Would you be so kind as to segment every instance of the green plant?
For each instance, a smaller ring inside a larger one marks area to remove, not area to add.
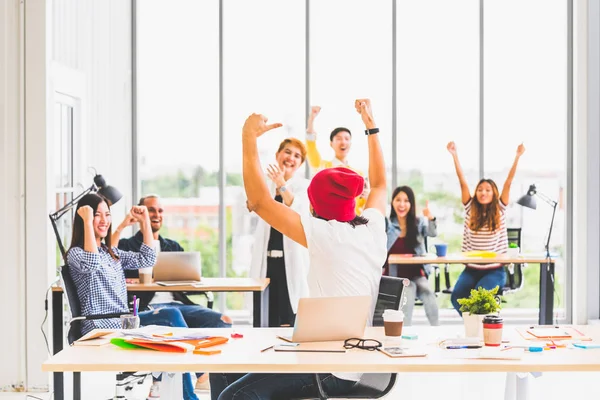
[[[518,248],[518,245],[516,243],[512,242],[510,242],[508,247],[511,248]]]
[[[494,289],[488,290],[481,287],[471,290],[469,298],[458,299],[458,303],[461,305],[460,310],[462,312],[468,312],[471,314],[490,314],[495,313],[500,310],[501,307],[499,299],[497,295],[499,288],[497,285]]]

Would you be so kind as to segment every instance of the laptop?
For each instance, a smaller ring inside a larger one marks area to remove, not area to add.
[[[201,254],[198,252],[159,252],[157,255],[157,260],[153,268],[154,281],[158,284],[164,286],[192,285],[200,283],[201,277]]]
[[[338,341],[353,338],[363,338],[368,319],[371,317],[371,306],[372,300],[371,296],[344,296],[340,297],[300,298],[294,329],[292,336],[277,336],[280,338],[291,343]]]

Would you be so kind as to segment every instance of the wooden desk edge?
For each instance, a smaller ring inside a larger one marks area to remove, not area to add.
[[[155,284],[149,285],[145,285],[137,283],[127,284],[127,289],[130,291],[150,291],[155,292],[159,291],[174,292],[184,291],[193,292],[211,291],[216,292],[261,292],[265,290],[270,283],[270,279],[265,277],[259,285],[236,286],[236,285],[229,286],[225,285],[211,285],[207,284],[206,286],[172,286],[168,287]],[[61,286],[53,285],[52,288],[52,292],[62,292],[63,290]]]

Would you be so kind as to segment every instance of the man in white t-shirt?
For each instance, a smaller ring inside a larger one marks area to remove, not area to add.
[[[364,211],[360,217],[355,214],[355,198],[363,192],[364,178],[348,168],[331,168],[323,170],[315,175],[308,189],[312,216],[303,216],[273,200],[262,175],[257,148],[257,138],[267,131],[283,126],[279,123],[267,125],[267,117],[253,113],[246,121],[243,130],[243,177],[249,208],[254,211],[268,224],[296,242],[308,248],[310,260],[309,279],[309,297],[370,295],[375,303],[377,296],[382,267],[387,255],[387,238],[385,230],[385,217],[387,192],[384,160],[377,133],[379,132],[372,115],[370,99],[355,100],[355,107],[365,124],[369,150],[369,177],[371,189]],[[257,399],[282,399],[318,396],[313,374],[210,374],[212,399],[224,400]],[[318,375],[326,392],[331,395],[349,394],[359,378],[361,374],[334,373]]]

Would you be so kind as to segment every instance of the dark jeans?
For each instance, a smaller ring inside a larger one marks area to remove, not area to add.
[[[284,258],[275,258],[267,257],[267,276],[270,280],[269,291],[269,327],[278,327],[285,325],[294,326],[295,318],[290,302]]]
[[[256,373],[246,374],[232,374],[210,373],[211,400],[289,400],[295,398],[318,397],[318,389],[314,380],[314,374],[260,374]],[[318,374],[325,392],[330,395],[342,395],[350,393],[357,382],[340,379],[330,374]]]
[[[501,290],[506,280],[506,274],[503,266],[492,269],[480,269],[465,267],[454,286],[451,296],[451,301],[454,307],[458,312],[462,316],[458,299],[469,298],[471,289],[476,289],[481,287],[489,291],[498,285]]]

